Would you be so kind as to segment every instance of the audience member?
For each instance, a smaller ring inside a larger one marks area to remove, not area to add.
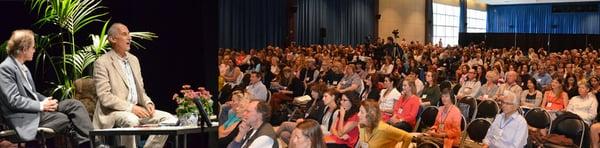
[[[370,99],[361,102],[361,105],[359,113],[360,125],[361,129],[360,136],[360,147],[373,147],[377,148],[382,147],[396,147],[397,143],[402,142],[402,148],[408,148],[408,147],[412,140],[412,136],[407,132],[400,129],[394,127],[386,123],[381,120],[380,112],[378,102]]]
[[[299,123],[293,131],[291,137],[290,144],[290,148],[304,148],[308,147],[313,148],[326,148],[326,146],[323,140],[323,134],[320,127],[319,123],[317,121],[310,119],[308,119],[304,121]]]
[[[521,114],[518,113],[517,110],[519,106],[519,100],[517,96],[513,93],[509,91],[505,91],[499,98],[501,102],[502,106],[502,112],[496,116],[494,121],[489,128],[485,137],[483,141],[484,147],[503,148],[517,148],[524,147],[527,142],[528,134],[528,125],[526,121]]]

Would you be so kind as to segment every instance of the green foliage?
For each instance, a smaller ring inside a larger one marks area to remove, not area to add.
[[[7,42],[2,42],[4,43],[0,44],[0,59],[5,59],[5,58],[7,55],[6,50]]]
[[[30,4],[31,11],[39,16],[35,24],[41,29],[49,25],[56,26],[61,29],[46,35],[38,35],[36,38],[36,47],[39,53],[36,58],[36,69],[45,65],[50,65],[57,77],[58,82],[54,83],[55,87],[52,91],[52,95],[58,94],[62,99],[67,98],[71,98],[74,92],[74,81],[83,77],[89,76],[89,68],[96,59],[109,50],[109,44],[106,33],[110,20],[103,20],[108,14],[106,7],[100,5],[102,0],[33,0]],[[76,34],[82,29],[93,23],[104,23],[98,35],[92,34],[87,35],[92,41],[92,45],[82,46],[75,42],[75,38],[82,38],[82,35]],[[151,40],[158,37],[154,33],[148,32],[131,32],[131,36],[136,39]],[[60,50],[62,54],[58,55],[51,55],[51,50]],[[134,41],[134,47],[144,49],[144,47]]]

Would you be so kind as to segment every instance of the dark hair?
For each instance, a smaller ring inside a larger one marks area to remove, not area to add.
[[[525,82],[524,88],[526,89],[530,89],[528,87],[528,81],[531,81],[534,85],[535,89],[534,87],[535,90],[540,90],[540,87],[536,79],[532,77],[529,77]]]
[[[253,74],[257,76],[257,77],[262,79],[262,73],[260,72],[252,71],[251,74]]]
[[[454,96],[451,91],[451,89],[443,89],[440,96],[440,100],[442,98],[441,96],[445,95],[449,95],[451,100],[452,104],[456,104],[456,100]],[[442,104],[444,103],[439,102]]]
[[[327,87],[325,83],[321,82],[318,82],[314,84],[315,85],[310,86],[310,91],[313,92],[317,92],[319,97],[320,98],[313,98],[316,99],[321,99],[323,95],[327,90]]]
[[[562,83],[563,83],[563,86],[566,90],[566,87],[568,87],[567,85],[569,84],[568,81],[569,78],[573,78],[574,80],[574,86],[577,86],[578,85],[577,82],[578,79],[577,78],[574,74],[569,74],[571,73],[567,74],[565,78]]]
[[[271,107],[266,103],[262,101],[257,100],[253,100],[250,102],[254,102],[254,101],[258,102],[256,109],[256,111],[262,115],[263,122],[267,122],[270,121],[271,111]]]
[[[297,124],[296,128],[301,130],[303,135],[307,137],[311,142],[311,148],[324,148],[326,147],[325,143],[323,139],[323,133],[318,122],[312,119],[308,119],[298,124]]]
[[[431,73],[432,75],[433,83],[435,84],[427,84],[427,87],[429,87],[429,85],[437,85],[438,81],[437,83],[438,79],[438,75],[436,71],[427,71],[425,74],[425,78],[427,74],[427,73]],[[428,82],[425,80],[426,83],[430,83]]]
[[[344,93],[343,96],[346,96],[351,103],[352,104],[351,108],[347,110],[345,115],[344,118],[345,122],[349,118],[357,113],[359,113],[358,112],[360,108],[360,102],[361,100],[358,93],[354,91],[351,91]]]
[[[392,78],[393,77],[389,75],[385,75],[383,80],[384,82],[386,77],[387,78],[391,81],[392,85],[392,87],[397,87],[398,83],[398,79]]]

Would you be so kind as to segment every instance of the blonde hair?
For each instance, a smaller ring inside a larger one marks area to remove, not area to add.
[[[16,56],[18,54],[23,50],[34,46],[35,44],[34,39],[34,35],[33,31],[26,29],[19,29],[21,30],[17,30],[13,31],[11,36],[7,42],[7,46],[6,50],[8,55],[12,56]]]
[[[497,80],[498,78],[498,73],[495,71],[488,71],[486,74],[486,76],[488,76],[491,78],[487,81],[493,80],[493,82]]]

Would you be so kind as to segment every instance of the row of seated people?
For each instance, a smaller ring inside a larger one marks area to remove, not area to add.
[[[303,141],[314,147],[353,147],[357,146],[380,147],[394,147],[398,145],[402,147],[408,147],[416,134],[410,134],[411,130],[406,130],[395,127],[393,123],[387,122],[382,118],[385,114],[380,108],[380,102],[370,99],[361,101],[357,94],[353,92],[345,93],[338,97],[336,91],[331,89],[322,93],[322,100],[326,107],[317,108],[317,112],[305,119],[298,119],[294,122],[285,122],[278,127],[272,127],[263,116],[269,116],[270,113],[259,107],[270,108],[267,104],[259,100],[254,100],[251,93],[236,92],[233,99],[232,105],[236,107],[233,111],[229,113],[227,121],[219,127],[220,144],[235,147],[245,145],[252,147],[275,147],[279,146],[277,138],[291,147],[302,146],[298,142]],[[508,91],[500,97],[503,114],[498,114],[483,142],[487,145],[495,147],[516,147],[521,144],[527,143],[527,124],[521,115],[517,112],[520,101],[517,96]],[[446,89],[441,96],[441,101],[443,105],[439,107],[439,111],[435,118],[435,124],[428,130],[423,132],[426,136],[438,139],[439,145],[446,147],[459,146],[461,139],[461,112],[455,104],[452,93]],[[255,141],[262,136],[253,135],[248,137],[246,129],[241,129],[244,124],[251,124],[258,119],[252,119],[257,118],[262,120],[260,124],[253,124],[258,133],[268,127],[268,134],[263,135],[262,142]],[[502,131],[496,131],[508,126],[511,132],[520,131],[514,129],[520,129],[523,131],[513,134],[507,134],[502,137]],[[301,133],[308,128],[300,126],[310,121],[314,131],[309,134]],[[261,115],[252,114],[257,111],[262,111]],[[517,120],[513,124],[505,120]],[[341,101],[336,104],[336,100]]]
[[[386,103],[384,97],[386,96],[390,96],[388,95],[389,93],[396,94],[394,93],[402,94],[406,94],[412,97],[414,101],[412,102],[417,102],[410,106],[418,106],[420,99],[415,95],[411,95],[411,87],[408,82],[406,80],[403,86],[404,90],[408,91],[409,92],[402,93],[396,92],[398,91],[393,86],[393,82],[390,77],[386,77],[384,80],[384,86],[390,90],[396,90],[396,91],[386,91],[386,89],[385,88],[382,92],[382,99],[380,99],[379,108],[382,109],[382,115],[384,119],[388,118],[389,123],[392,124],[397,124],[396,126],[406,131],[411,131],[411,129],[410,128],[414,126],[414,119],[416,118],[416,112],[418,111],[413,111],[414,116],[412,115],[410,116],[414,118],[399,118],[401,119],[405,119],[400,121],[406,121],[404,122],[394,122],[393,120],[389,120],[391,114],[392,115],[394,109],[395,107],[398,112],[399,109],[403,110],[399,112],[403,112],[404,108],[397,108],[409,102],[410,99],[401,99],[405,102],[398,101],[392,97],[392,106],[396,106],[392,108],[391,107],[392,112],[390,113],[391,112],[386,112],[385,109],[389,108],[389,104],[387,108],[386,107]],[[581,106],[580,108],[575,108],[574,103],[571,103],[571,106],[567,107],[567,110],[572,112],[579,113],[585,113],[589,112],[590,109],[592,111],[596,109],[590,108],[594,103],[590,103],[589,105],[590,107],[586,107],[584,108],[588,110],[582,110]],[[590,100],[595,101],[595,99],[593,99],[593,95],[589,95],[587,96],[584,95],[576,97],[571,101],[576,101],[580,99]],[[583,85],[583,84],[579,86],[579,87],[581,91],[580,93],[587,94],[587,92],[585,91],[589,91],[589,85]],[[527,97],[525,96],[521,96],[523,97],[518,97],[520,102],[519,103],[519,104],[523,103],[523,104],[531,102],[532,101],[527,101]],[[282,124],[283,129],[288,129],[287,131],[291,131],[289,129],[291,129],[290,122],[289,122]],[[333,113],[332,115],[332,110],[330,108],[330,112],[325,112],[320,115],[327,115],[335,117],[337,116]],[[529,85],[531,86],[535,84],[535,79],[532,79],[528,80]],[[329,98],[326,96],[331,96],[326,93],[325,92],[323,96],[324,100],[322,101],[327,102],[325,98]],[[428,73],[427,75],[427,79],[431,79],[430,78],[433,73]],[[512,81],[510,76],[509,76],[508,80],[509,84]],[[536,107],[534,106],[528,106],[524,105],[523,107],[527,108],[530,107]],[[530,90],[535,91],[534,87],[530,87],[529,91]],[[319,97],[318,97],[318,93],[313,97],[316,98],[321,98]],[[488,75],[492,75],[494,73],[492,72],[488,72]],[[287,139],[286,136],[282,136],[283,138],[281,139]],[[328,121],[326,121],[320,120],[323,122],[328,123]],[[413,121],[413,122],[412,126],[410,125],[411,121]],[[398,103],[403,104],[399,106],[398,107]],[[396,117],[394,118],[390,118],[393,119],[399,119]],[[333,119],[331,118],[325,118],[331,120]],[[409,113],[410,109],[409,110],[405,113]],[[592,99],[588,99],[588,97],[592,98]],[[333,91],[335,90],[331,90],[329,91]],[[592,119],[595,117],[591,117]],[[328,129],[330,128],[326,128],[324,129]],[[581,115],[585,116],[584,114]],[[539,95],[539,90],[538,93]],[[401,126],[404,125],[406,126]]]

